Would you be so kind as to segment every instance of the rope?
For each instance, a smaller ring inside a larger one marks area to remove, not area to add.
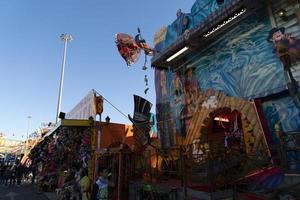
[[[102,95],[100,93],[93,89],[94,92],[99,95],[108,103],[114,108],[122,115],[126,118],[130,120],[128,116],[125,114],[119,109],[115,106],[108,100]]]

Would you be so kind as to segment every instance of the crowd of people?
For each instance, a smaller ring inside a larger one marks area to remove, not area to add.
[[[73,169],[69,169],[65,171],[63,175],[58,177],[53,174],[44,174],[46,175],[39,174],[35,179],[35,170],[30,167],[25,167],[18,160],[15,162],[0,162],[0,184],[9,187],[20,186],[22,181],[34,184],[36,178],[40,192],[52,191],[56,190],[56,191],[62,199],[87,200],[109,200],[111,195],[108,189],[110,187],[114,187],[115,185],[113,181],[111,181],[111,173],[109,173],[108,169],[100,166],[98,173],[99,174],[94,183],[92,185],[91,179],[89,178],[87,170],[83,168],[79,168],[77,171]]]
[[[30,169],[26,167],[22,166],[19,160],[14,161],[16,162],[6,162],[2,161],[0,164],[0,184],[3,185],[10,187],[15,186],[15,185],[20,186],[20,185],[23,179],[25,181],[31,181],[29,180],[30,176]]]
[[[100,167],[98,172],[98,176],[93,184],[92,181],[88,175],[88,171],[86,169],[82,168],[76,170],[71,168],[65,171],[58,178],[55,174],[37,175],[37,181],[38,187],[41,192],[50,191],[56,191],[56,192],[61,200],[107,200],[112,199],[112,191],[108,188],[113,188],[115,185],[111,174],[108,169],[104,167]]]

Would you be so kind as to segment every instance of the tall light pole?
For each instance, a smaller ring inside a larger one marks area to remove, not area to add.
[[[58,121],[58,117],[61,110],[61,101],[63,86],[64,75],[64,71],[66,59],[67,46],[68,42],[72,40],[73,39],[71,35],[69,34],[64,33],[63,35],[62,33],[60,37],[63,42],[64,40],[64,51],[62,63],[62,68],[61,73],[60,84],[58,100],[57,110],[56,119],[56,124]]]
[[[27,131],[26,136],[25,147],[24,154],[27,154],[28,142],[28,137],[30,126],[30,119],[33,117],[29,116],[26,118],[28,119],[27,124]]]

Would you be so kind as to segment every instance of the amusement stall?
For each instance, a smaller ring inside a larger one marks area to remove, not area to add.
[[[74,120],[62,119],[52,130],[45,135],[42,141],[31,150],[29,157],[31,160],[31,168],[35,176],[36,175],[39,186],[42,191],[53,191],[57,188],[62,188],[68,182],[73,181],[75,174],[86,169],[92,178],[94,169],[92,159],[92,145],[91,141],[93,137],[93,121],[85,120]]]
[[[107,168],[111,174],[110,179],[114,182],[116,186],[109,189],[109,195],[110,199],[124,199],[123,197],[128,196],[128,188],[125,183],[129,183],[129,176],[127,176],[131,169],[131,165],[128,159],[132,156],[134,144],[133,135],[133,129],[131,125],[127,125],[110,122],[109,116],[103,121],[97,121],[96,118],[103,112],[103,97],[96,95],[95,91],[90,91],[68,114],[60,113],[60,120],[41,140],[31,151],[29,155],[31,165],[30,169],[36,178],[40,190],[45,191],[57,192],[62,197],[78,197],[80,190],[76,189],[76,183],[80,178],[81,174],[85,172],[88,178],[87,196],[90,197],[92,190],[92,185],[96,180],[98,175],[98,167]]]

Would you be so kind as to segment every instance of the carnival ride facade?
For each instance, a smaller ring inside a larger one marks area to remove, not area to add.
[[[149,155],[143,157],[148,159],[147,173],[151,180],[153,188],[165,178],[170,190],[174,179],[173,187],[179,189],[175,193],[183,198],[200,196],[204,199],[220,199],[228,197],[243,199],[248,197],[265,199],[288,195],[300,196],[296,191],[299,181],[295,175],[296,182],[290,181],[286,173],[299,173],[299,140],[300,122],[298,104],[299,58],[300,46],[298,45],[300,30],[299,22],[296,16],[299,11],[299,3],[295,1],[281,1],[275,2],[230,0],[221,2],[196,0],[189,14],[178,11],[176,20],[170,25],[161,29],[155,36],[155,53],[151,63],[155,70],[155,78],[157,99],[156,103],[158,127],[162,148],[148,146]],[[275,27],[285,27],[281,33],[281,40],[289,41],[293,44],[268,43],[280,29]],[[284,48],[290,62],[284,63],[281,54],[276,53],[278,48]],[[284,19],[277,13],[281,8],[290,17]],[[287,31],[293,38],[286,36]]]

